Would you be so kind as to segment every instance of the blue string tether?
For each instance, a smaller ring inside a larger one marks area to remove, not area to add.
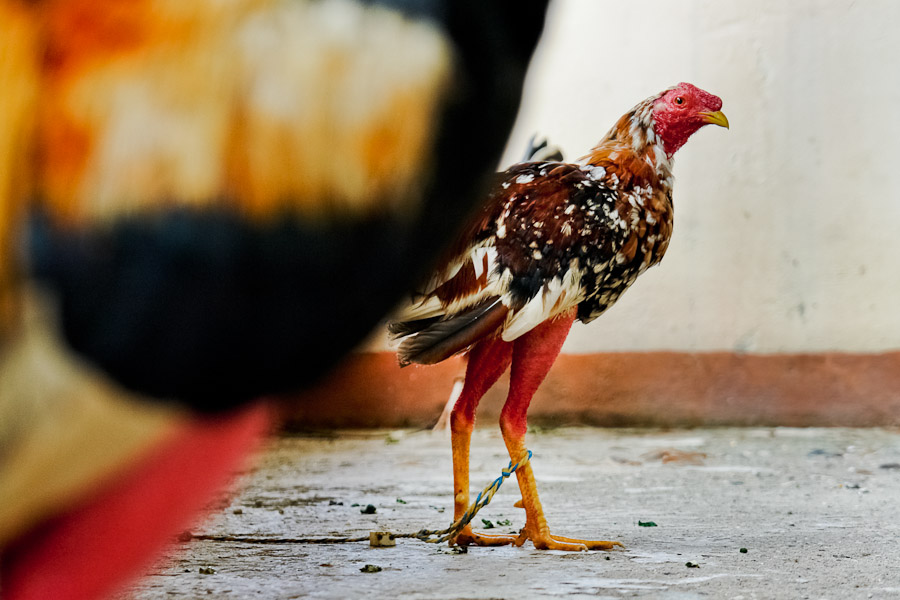
[[[526,455],[514,464],[511,460],[508,467],[502,470],[501,474],[483,490],[479,493],[476,499],[468,508],[461,518],[450,525],[447,529],[436,531],[423,529],[416,533],[414,537],[428,543],[440,543],[455,537],[464,527],[470,523],[481,509],[489,504],[494,495],[498,491],[504,480],[510,477],[516,470],[525,465],[530,461],[532,454],[531,450],[526,450]]]

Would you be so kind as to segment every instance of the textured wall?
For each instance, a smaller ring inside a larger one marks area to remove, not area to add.
[[[641,99],[679,81],[690,81],[722,97],[732,130],[709,128],[700,132],[676,157],[675,235],[664,262],[643,276],[613,309],[589,326],[575,326],[565,349],[569,352],[640,350],[784,352],[827,351],[869,352],[900,347],[900,35],[900,3],[889,0],[850,1],[636,0],[559,0],[552,11],[549,33],[535,61],[519,125],[511,141],[507,162],[516,162],[531,133],[538,130],[563,147],[569,159],[582,156],[620,115]]]

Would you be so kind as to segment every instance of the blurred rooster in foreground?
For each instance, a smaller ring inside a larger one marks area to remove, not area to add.
[[[522,2],[513,10],[469,0],[415,2],[363,0],[112,1],[104,0],[0,0],[0,467],[0,593],[5,598],[80,598],[101,594],[142,567],[148,554],[200,508],[272,421],[267,408],[251,399],[300,389],[316,380],[365,337],[442,250],[441,243],[468,215],[499,158],[517,110],[525,69],[543,26],[545,2]],[[220,414],[198,418],[191,411]]]
[[[398,355],[401,364],[434,364],[460,352],[469,352],[465,381],[450,416],[454,471],[455,519],[459,519],[469,506],[469,448],[476,406],[485,392],[510,368],[510,391],[499,424],[511,459],[516,464],[525,456],[526,413],[532,397],[553,364],[574,321],[590,322],[611,307],[640,274],[661,260],[669,244],[673,222],[673,156],[689,137],[707,123],[728,127],[720,98],[683,82],[644,101],[625,114],[581,163],[521,162],[502,173],[479,214],[447,256],[420,296],[388,327],[395,336],[403,338]],[[519,536],[475,534],[468,525],[454,540],[456,544],[496,545],[532,541],[537,548],[566,550],[609,549],[618,542],[571,539],[551,535],[538,496],[531,464],[526,464],[516,472],[527,522]]]

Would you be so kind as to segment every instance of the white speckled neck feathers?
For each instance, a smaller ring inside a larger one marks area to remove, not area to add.
[[[656,134],[653,113],[654,104],[664,92],[644,100],[620,118],[589,154],[581,158],[580,162],[594,166],[604,167],[606,174],[605,183],[616,189],[627,187],[642,187],[661,188],[666,195],[670,195],[673,181],[672,173],[673,161],[671,156],[666,153],[662,141]]]

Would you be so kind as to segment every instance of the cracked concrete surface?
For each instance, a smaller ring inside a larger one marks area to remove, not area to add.
[[[528,440],[541,497],[553,533],[622,541],[624,551],[572,553],[538,551],[531,547],[470,548],[467,553],[403,538],[392,548],[371,548],[364,543],[314,545],[291,543],[273,545],[195,540],[174,545],[143,580],[121,597],[143,600],[178,598],[466,598],[734,598],[900,598],[900,431],[879,429],[703,429],[676,431],[573,428],[530,432]],[[263,537],[360,536],[377,529],[404,532],[447,527],[452,511],[449,439],[442,433],[404,431],[368,432],[273,439],[253,470],[240,476],[240,492],[216,506],[211,517],[195,526],[193,533]],[[508,462],[500,436],[484,427],[472,437],[472,494],[495,478]],[[490,521],[496,531],[516,531],[524,523],[524,512],[511,506],[518,499],[516,483],[509,480],[474,522]],[[366,565],[375,565],[380,571],[362,572]],[[372,503],[375,515],[361,512]]]

